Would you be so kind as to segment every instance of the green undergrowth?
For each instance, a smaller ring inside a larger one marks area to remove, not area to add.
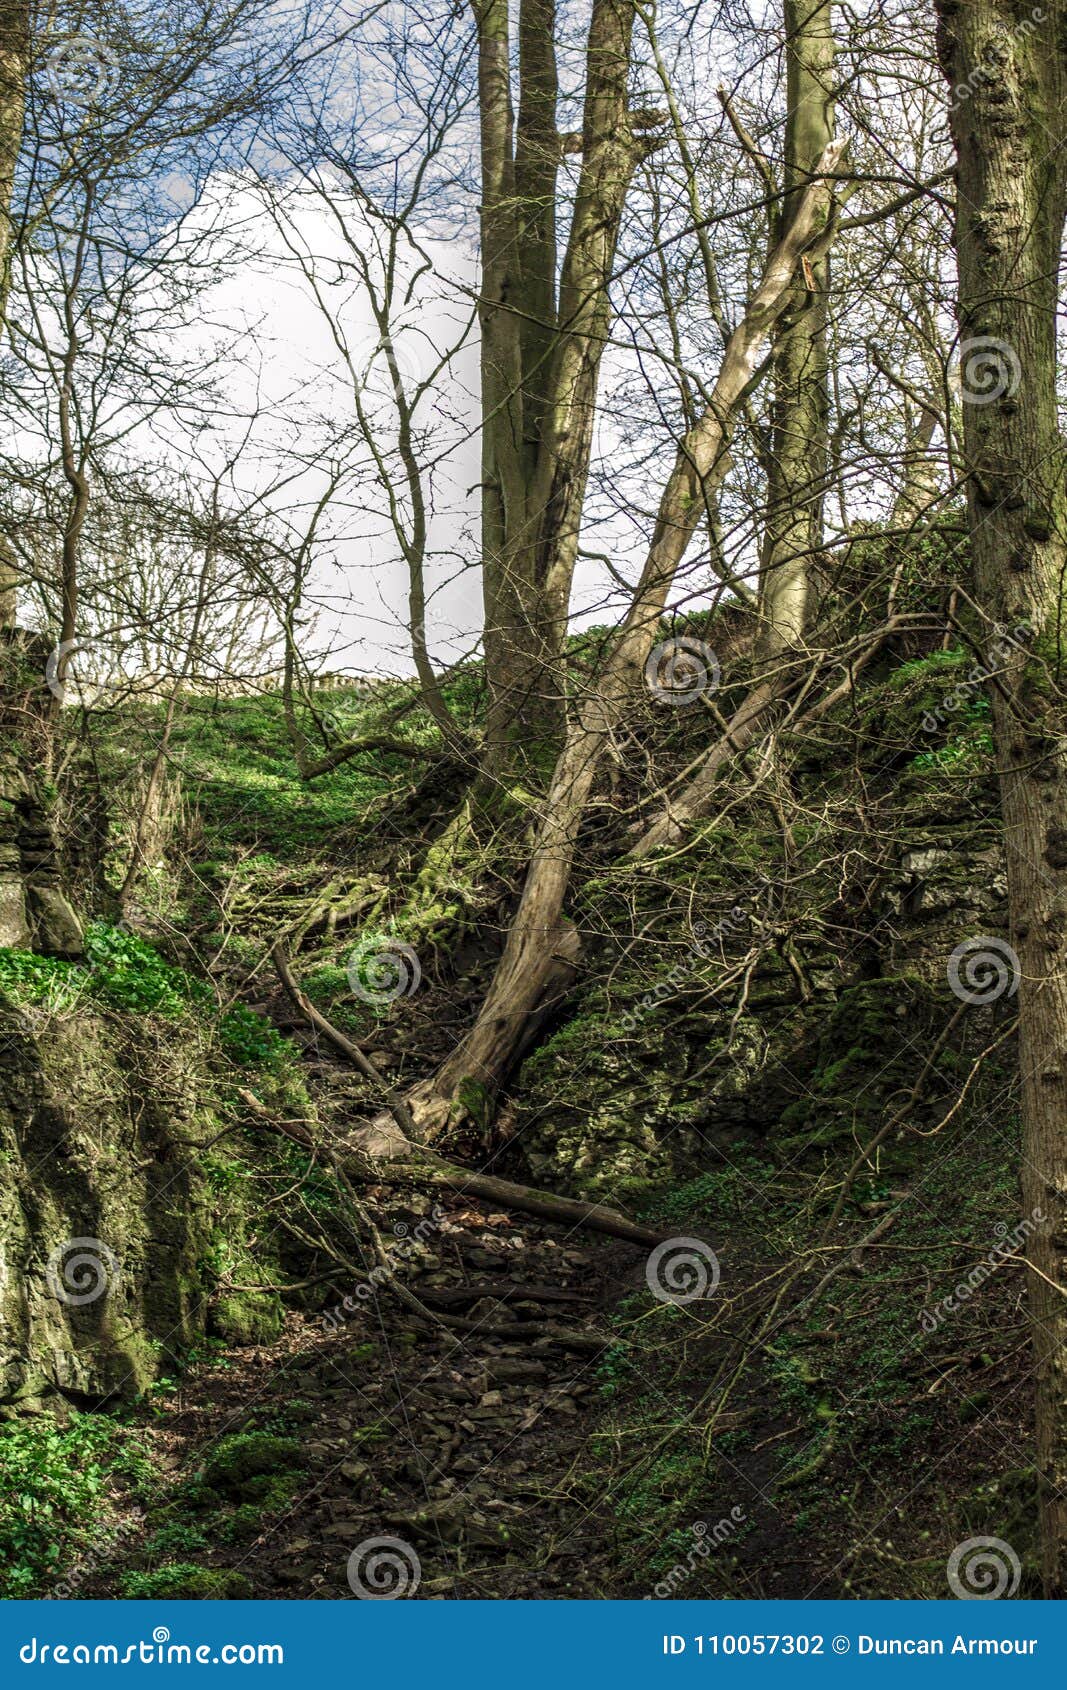
[[[315,1411],[313,1405],[297,1398],[259,1411],[275,1429],[250,1424],[209,1446],[199,1467],[175,1480],[154,1483],[145,1489],[146,1529],[142,1539],[112,1572],[116,1595],[138,1598],[161,1596],[189,1599],[234,1599],[251,1593],[247,1580],[228,1565],[286,1509],[301,1485],[302,1445],[294,1434]]]
[[[253,696],[214,699],[190,696],[181,698],[171,733],[171,764],[181,771],[185,801],[201,819],[203,834],[211,843],[205,856],[237,849],[265,851],[281,862],[328,844],[338,829],[348,830],[361,815],[373,815],[380,801],[411,775],[411,760],[377,749],[340,762],[326,774],[305,781],[298,773],[286,725],[282,694],[272,691]],[[438,735],[430,715],[415,703],[412,684],[404,681],[380,680],[370,687],[343,687],[312,693],[310,706],[297,704],[297,717],[306,739],[308,757],[313,763],[347,741],[384,733],[418,744],[435,745]],[[101,720],[101,772],[126,769],[132,740],[142,737],[146,745],[155,745],[165,705],[148,703]],[[479,666],[469,665],[454,672],[443,685],[446,698],[461,726],[472,726],[479,710],[482,684]]]
[[[79,1563],[99,1556],[115,1537],[119,1524],[108,1525],[108,1499],[117,1480],[135,1481],[146,1474],[146,1458],[137,1436],[108,1415],[74,1413],[64,1426],[49,1412],[0,1423],[0,1596],[7,1598],[38,1596],[75,1584]]]
[[[250,1579],[235,1571],[186,1563],[168,1563],[149,1571],[133,1571],[123,1576],[120,1582],[120,1595],[128,1599],[175,1599],[198,1600],[249,1599],[255,1594]]]
[[[76,963],[16,949],[0,949],[0,989],[15,1003],[45,1008],[57,1013],[71,1012],[81,1005],[94,1003],[134,1015],[153,1015],[168,1019],[193,1019],[214,1029],[221,1052],[234,1063],[276,1070],[292,1057],[292,1046],[264,1019],[239,1002],[221,1008],[209,983],[166,961],[154,946],[134,934],[103,922],[92,922],[86,930],[86,961]]]
[[[825,1253],[815,1258],[775,1310],[773,1294],[818,1238],[847,1156],[838,1161],[822,1198],[801,1169],[780,1164],[771,1145],[760,1162],[738,1145],[717,1169],[671,1188],[647,1207],[648,1218],[717,1250],[721,1276],[712,1294],[687,1306],[664,1305],[643,1290],[632,1293],[612,1319],[613,1340],[596,1368],[603,1417],[582,1482],[590,1497],[605,1496],[618,1553],[638,1594],[680,1561],[686,1568],[685,1597],[818,1594],[826,1596],[945,1598],[947,1558],[957,1543],[980,1534],[1010,1543],[1022,1566],[1022,1594],[1038,1595],[1034,1470],[1024,1465],[1027,1440],[1013,1392],[1026,1342],[1019,1267],[996,1256],[1021,1235],[1018,1126],[1001,1075],[996,1089],[929,1140],[891,1139],[859,1182]],[[721,1522],[737,1507],[745,1517],[707,1556],[691,1554],[694,1522]],[[829,1266],[892,1215],[881,1249],[874,1246],[808,1301]]]

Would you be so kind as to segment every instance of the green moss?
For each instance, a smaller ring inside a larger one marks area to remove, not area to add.
[[[955,678],[958,672],[974,662],[973,654],[963,647],[958,645],[946,650],[937,650],[900,664],[892,673],[889,683],[894,689],[911,688],[916,681],[924,682],[947,674]]]
[[[226,1292],[214,1302],[211,1312],[211,1328],[218,1336],[236,1345],[268,1344],[280,1334],[284,1319],[284,1310],[279,1294],[267,1292]]]
[[[128,1599],[164,1599],[231,1600],[252,1598],[254,1589],[249,1579],[235,1571],[197,1566],[191,1563],[173,1563],[148,1571],[135,1571],[125,1574],[120,1581],[121,1595]]]
[[[884,1119],[887,1100],[915,1080],[914,1037],[924,1027],[934,1036],[944,1022],[943,1005],[923,980],[900,976],[862,982],[841,992],[831,1009],[818,1017],[813,1062],[801,1046],[789,1067],[804,1089],[780,1113],[778,1144],[786,1155],[858,1134],[865,1139]],[[952,1069],[953,1053],[945,1051],[935,1065],[929,1090],[936,1091],[938,1073]]]
[[[489,1123],[491,1112],[485,1086],[471,1076],[463,1076],[457,1088],[456,1095],[457,1112],[462,1112],[480,1129],[485,1130]]]
[[[263,1487],[262,1494],[257,1500],[240,1502],[233,1510],[213,1515],[206,1524],[220,1541],[230,1543],[246,1541],[259,1535],[268,1519],[285,1507],[299,1488],[300,1478],[298,1474],[284,1474],[271,1478]]]
[[[201,1478],[203,1485],[236,1501],[260,1501],[268,1495],[272,1481],[300,1463],[301,1447],[297,1440],[259,1431],[234,1433],[222,1439],[214,1449],[203,1468]]]

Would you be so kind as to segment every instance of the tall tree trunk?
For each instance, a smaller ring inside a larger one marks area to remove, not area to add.
[[[481,175],[481,282],[479,316],[481,338],[482,546],[485,663],[490,691],[487,733],[497,760],[507,740],[508,721],[513,712],[512,692],[537,656],[528,649],[530,631],[524,624],[519,583],[512,578],[507,553],[509,514],[522,504],[524,488],[521,347],[516,307],[521,294],[515,209],[514,131],[512,99],[508,0],[481,0],[477,8]]]
[[[29,36],[28,7],[24,0],[0,0],[0,331],[5,324],[12,260],[12,204],[15,172],[22,135]],[[6,542],[0,538],[0,628],[14,627],[17,619],[17,591],[18,573],[9,554]]]
[[[626,194],[643,146],[641,131],[656,115],[630,113],[627,98],[634,11],[630,0],[594,0],[587,44],[581,168],[556,299],[555,197],[562,142],[557,132],[554,0],[522,0],[519,23],[520,99],[517,129],[513,117],[507,8],[502,0],[481,0],[478,12],[482,177],[482,516],[486,670],[488,683],[487,766],[494,779],[552,766],[564,731],[563,656],[567,611],[588,473],[599,368],[611,316],[609,288]]]
[[[62,684],[74,649],[79,617],[81,544],[91,502],[91,490],[85,446],[78,438],[75,383],[81,340],[78,300],[81,280],[88,253],[88,233],[94,210],[94,189],[86,183],[78,241],[70,276],[66,284],[61,308],[65,339],[57,400],[60,463],[70,492],[61,550],[60,594],[61,615],[57,651],[56,679]],[[50,714],[54,720],[60,707],[61,692],[57,689],[50,701]]]
[[[1050,1599],[1067,1597],[1067,754],[1064,711],[1067,512],[1064,483],[1067,458],[1056,415],[1056,329],[1057,283],[1067,198],[1067,4],[1052,0],[1026,13],[1010,0],[939,0],[939,51],[954,97],[951,108],[958,159],[957,241],[964,433],[974,562],[981,603],[992,623],[1032,625],[1032,641],[1012,653],[993,699],[993,722],[1000,774],[1013,939],[1018,955],[1024,1207],[1040,1225],[1028,1242],[1030,1316],[1036,1369],[1036,1435],[1045,1592]]]
[[[818,176],[808,189],[794,223],[772,257],[742,319],[729,340],[705,412],[683,440],[661,500],[646,562],[628,614],[593,687],[579,703],[555,768],[525,886],[500,964],[475,1025],[432,1080],[415,1089],[411,1101],[413,1115],[427,1137],[440,1132],[457,1109],[478,1117],[492,1102],[550,980],[558,947],[565,941],[563,910],[581,823],[605,747],[633,695],[634,682],[646,663],[675,573],[727,468],[729,433],[780,311],[784,308],[800,257],[826,223],[831,187]],[[843,148],[834,144],[820,161],[822,172],[836,170]]]
[[[768,657],[802,643],[809,615],[811,565],[822,539],[822,510],[828,463],[829,417],[827,338],[827,295],[830,259],[828,254],[799,274],[777,335],[773,364],[773,406],[765,540],[761,565],[761,647]],[[817,163],[833,137],[835,56],[830,0],[785,0],[787,91],[784,192],[777,234],[787,232]]]

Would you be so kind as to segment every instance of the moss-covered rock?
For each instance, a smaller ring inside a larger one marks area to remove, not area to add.
[[[259,1535],[268,1519],[286,1507],[299,1487],[301,1477],[294,1472],[270,1478],[264,1476],[248,1483],[253,1487],[263,1484],[263,1493],[259,1500],[241,1502],[235,1507],[215,1514],[206,1523],[220,1542],[228,1543],[245,1542]]]
[[[262,1501],[267,1495],[273,1480],[298,1466],[302,1448],[297,1440],[259,1431],[234,1433],[222,1439],[214,1448],[202,1471],[201,1480],[203,1486],[237,1502]]]
[[[212,1179],[197,1144],[216,1138],[223,1125],[215,1075],[195,1024],[164,1024],[153,1016],[100,1011],[84,1002],[56,1010],[44,1004],[21,1007],[0,995],[0,1355],[0,1404],[61,1392],[78,1402],[134,1397],[205,1334],[217,1280],[229,1272],[228,1250],[260,1207],[255,1166],[245,1162],[224,1192]],[[216,1305],[214,1319],[238,1341],[260,1341],[276,1334],[281,1315],[277,1296],[244,1293],[238,1303]]]
[[[115,1020],[91,1013],[27,1015],[0,1002],[0,1033],[6,1048],[0,1087],[0,1234],[4,1238],[0,1293],[0,1401],[46,1387],[88,1399],[135,1395],[156,1375],[163,1352],[177,1353],[203,1330],[204,1287],[200,1266],[212,1225],[209,1197],[188,1150],[175,1142],[174,1129],[188,1131],[201,1115],[195,1073],[174,1042],[135,1048],[135,1034]]]
[[[233,1291],[221,1294],[211,1307],[209,1326],[211,1332],[235,1345],[267,1344],[273,1341],[280,1333],[284,1318],[284,1310],[279,1294],[268,1292]]]
[[[944,1005],[921,978],[902,977],[861,981],[844,991],[830,1010],[822,1014],[787,1058],[797,1094],[781,1113],[777,1130],[778,1145],[787,1156],[800,1146],[826,1145],[841,1137],[867,1139],[882,1125],[893,1102],[902,1102],[916,1078],[915,1036],[927,1028],[931,1044],[947,1019]],[[936,1094],[936,1076],[932,1077],[930,1091]],[[952,1059],[947,1051],[942,1059],[947,1065]]]

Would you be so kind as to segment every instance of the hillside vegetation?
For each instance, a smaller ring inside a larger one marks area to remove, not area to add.
[[[113,825],[82,960],[0,951],[7,1083],[3,1196],[29,1297],[9,1377],[0,1524],[6,1594],[40,1593],[75,1566],[77,1595],[346,1595],[349,1550],[388,1531],[417,1548],[426,1592],[453,1595],[941,1595],[951,1546],[981,1532],[1011,1541],[1034,1589],[1033,1453],[1019,1266],[991,1256],[1019,1213],[1011,998],[965,1004],[948,987],[951,955],[965,939],[1003,934],[1007,919],[987,707],[964,644],[890,643],[836,708],[750,764],[716,817],[678,848],[629,862],[624,841],[648,759],[666,784],[699,750],[707,712],[637,706],[586,825],[570,913],[582,937],[576,972],[509,1081],[491,1126],[472,1110],[449,1153],[498,1176],[625,1211],[719,1276],[706,1297],[664,1302],[646,1277],[649,1249],[380,1172],[360,1193],[330,1150],[382,1109],[382,1088],[312,1026],[281,988],[270,952],[282,940],[308,1000],[401,1092],[432,1070],[473,1014],[502,945],[534,801],[517,788],[466,807],[461,769],[372,750],[309,782],[298,779],[279,697],[183,698],[173,730],[161,844],[123,918],[108,891],[111,861],[122,861],[127,798],[150,755],[162,707],[148,703],[93,717],[95,754]],[[107,1240],[116,1286],[83,1309],[48,1300],[44,1261],[66,1236]],[[373,735],[403,685],[331,693],[324,739]],[[22,1128],[28,1117],[65,1146],[43,1186]],[[474,666],[452,681],[452,707],[476,728],[481,682]],[[690,621],[688,632],[729,648],[730,619]],[[403,991],[366,970],[390,954],[407,966]]]

